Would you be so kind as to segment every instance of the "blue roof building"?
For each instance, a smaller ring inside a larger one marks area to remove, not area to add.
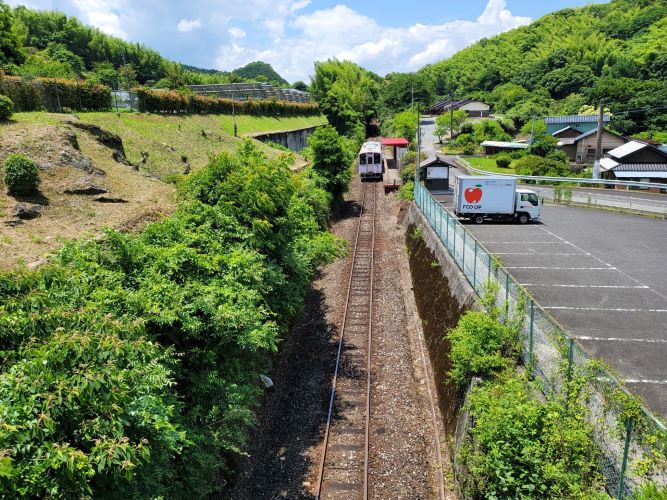
[[[564,115],[562,116],[548,116],[544,118],[545,123],[547,127],[547,134],[551,135],[567,127],[571,127],[582,133],[585,133],[597,128],[598,115]],[[603,122],[606,126],[611,120],[610,115],[604,115]]]

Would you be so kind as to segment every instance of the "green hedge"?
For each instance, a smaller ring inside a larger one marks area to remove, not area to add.
[[[60,79],[39,78],[32,80],[28,80],[18,77],[4,75],[0,71],[0,94],[8,96],[14,102],[14,111],[19,112],[43,110],[51,112],[61,112],[69,110],[78,111],[97,111],[110,109],[112,104],[111,91],[108,87],[91,83]]]
[[[139,110],[143,112],[160,113],[227,114],[234,112],[241,114],[246,114],[262,116],[274,116],[319,115],[320,111],[317,105],[312,103],[300,103],[276,100],[259,100],[235,101],[227,99],[189,94],[173,91],[152,90],[144,88],[135,89],[138,96],[139,104]]]
[[[0,276],[0,489],[7,497],[50,498],[202,498],[223,496],[254,419],[253,410],[263,389],[258,375],[269,372],[273,353],[301,306],[317,266],[342,253],[343,245],[324,229],[330,198],[307,173],[292,174],[285,158],[269,160],[248,140],[235,156],[224,154],[180,184],[178,212],[135,235],[109,230],[102,239],[69,244],[47,265],[35,271],[24,270]]]

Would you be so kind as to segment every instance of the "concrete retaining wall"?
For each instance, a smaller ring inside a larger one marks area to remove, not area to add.
[[[287,131],[274,132],[261,134],[252,135],[253,138],[263,142],[273,142],[286,147],[292,151],[297,153],[307,147],[307,138],[319,127],[309,127],[309,128]]]

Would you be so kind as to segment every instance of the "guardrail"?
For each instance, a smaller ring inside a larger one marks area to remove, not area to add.
[[[539,181],[544,182],[561,182],[585,184],[594,184],[635,187],[645,189],[656,188],[663,189],[667,189],[667,184],[663,183],[624,181],[600,179],[577,178],[561,177],[537,176],[526,176],[511,174],[491,172],[476,168],[471,166],[469,162],[463,158],[457,157],[457,161],[463,164],[467,170],[483,175],[489,175],[511,177],[523,180]]]
[[[478,295],[483,295],[489,282],[497,282],[497,302],[505,305],[504,317],[523,317],[522,338],[523,346],[522,359],[524,364],[533,368],[534,378],[539,381],[547,399],[560,393],[575,370],[589,369],[594,358],[552,318],[477,240],[465,228],[454,216],[449,214],[420,182],[415,182],[414,201],[438,237]],[[621,399],[609,395],[630,395],[613,374],[600,369],[590,381],[593,393],[590,402],[591,419],[595,427],[595,437],[602,453],[600,465],[608,491],[617,498],[629,497],[637,487],[650,480],[667,485],[667,471],[661,468],[648,475],[640,475],[634,467],[653,458],[656,450],[660,450],[661,456],[667,456],[667,431],[664,424],[643,407],[639,413],[625,418],[627,409]]]

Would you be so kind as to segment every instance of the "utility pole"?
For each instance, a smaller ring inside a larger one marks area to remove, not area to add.
[[[232,106],[233,126],[233,131],[234,137],[237,137],[237,125],[235,113],[235,110],[234,99],[232,95]]]
[[[128,94],[128,97],[130,105],[130,111],[133,111],[133,106],[132,101],[130,84],[129,75],[126,65],[125,53],[124,50],[122,54],[123,62],[123,68],[125,72],[126,82],[126,86]]]
[[[450,101],[449,105],[450,109],[450,144],[453,139],[453,97],[450,93]]]
[[[604,121],[604,100],[600,100],[599,107],[599,111],[597,132],[596,151],[595,160],[593,168],[593,179],[599,179],[599,173],[600,161],[602,154],[602,141]]]
[[[532,146],[534,141],[535,129],[535,122],[536,118],[534,114],[532,117],[531,136],[531,138],[529,144],[529,154],[532,154]]]
[[[419,182],[421,177],[421,144],[420,113],[420,107],[418,102],[417,105],[417,159],[416,182]]]

